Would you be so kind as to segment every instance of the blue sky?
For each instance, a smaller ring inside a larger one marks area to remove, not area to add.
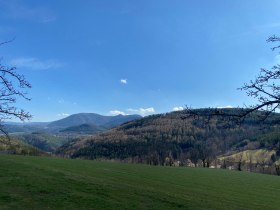
[[[272,0],[268,2],[261,0],[192,0],[101,0],[83,0],[79,1],[53,0],[48,1],[28,0],[0,0],[0,41],[15,39],[12,43],[1,46],[0,51],[3,63],[16,66],[19,72],[24,74],[33,86],[29,91],[30,101],[19,100],[17,106],[29,111],[34,117],[31,121],[49,121],[62,118],[70,114],[82,112],[91,112],[109,115],[121,113],[146,115],[171,111],[187,105],[194,107],[211,107],[240,106],[254,102],[243,92],[236,90],[257,75],[261,67],[269,68],[280,60],[278,53],[270,51],[271,45],[265,42],[270,35],[279,35],[280,25],[280,1]]]

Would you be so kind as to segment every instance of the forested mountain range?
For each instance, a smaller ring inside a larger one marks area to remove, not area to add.
[[[78,114],[74,114],[67,117],[63,119],[52,122],[48,124],[49,129],[50,128],[64,128],[74,126],[78,126],[84,124],[90,124],[107,128],[110,128],[121,124],[132,120],[141,118],[141,116],[139,115],[125,115],[109,116],[105,116],[93,113],[80,113]]]
[[[105,127],[92,124],[82,124],[80,125],[67,127],[67,128],[60,130],[61,133],[66,133],[73,134],[71,133],[78,134],[93,134],[101,132],[107,130],[107,128]]]
[[[177,161],[184,165],[186,160],[191,160],[195,165],[198,161],[202,161],[204,165],[208,164],[218,156],[240,150],[265,148],[278,150],[280,149],[279,140],[280,135],[279,128],[279,114],[274,114],[264,122],[260,123],[259,117],[262,113],[258,112],[249,116],[240,124],[235,125],[228,119],[222,116],[214,116],[210,119],[207,117],[194,117],[186,116],[186,111],[178,111],[165,114],[154,115],[128,122],[117,127],[90,137],[86,137],[74,140],[64,145],[57,150],[57,154],[74,158],[97,159],[115,159],[124,160],[130,162],[145,163],[158,165],[162,165]],[[223,111],[227,113],[238,113],[243,109],[224,109]],[[203,113],[207,109],[201,109],[197,112]]]
[[[6,123],[3,128],[15,138],[25,143],[33,146],[39,149],[47,152],[51,152],[55,151],[58,147],[72,139],[85,135],[92,135],[106,130],[114,126],[116,126],[128,121],[141,118],[141,115],[127,115],[107,116],[103,116],[98,114],[92,113],[82,113],[78,114],[71,115],[63,119],[48,123],[44,122],[28,123],[16,123],[12,122]]]
[[[41,123],[42,122],[32,123],[5,123],[4,128],[7,132],[12,133],[26,133],[39,132],[54,133],[58,133],[61,131],[65,132],[68,130],[72,132],[75,131],[80,132],[79,128],[72,128],[75,126],[79,126],[85,124],[90,125],[91,129],[88,129],[89,134],[93,134],[100,131],[117,126],[128,121],[141,118],[141,115],[125,115],[109,116],[105,116],[93,113],[81,113],[77,114],[74,114],[62,119],[55,121],[51,122],[47,122]],[[82,131],[85,128],[81,127]],[[92,128],[95,127],[95,129]]]
[[[27,155],[33,155],[37,156],[48,155],[45,152],[37,148],[32,146],[29,144],[24,143],[21,141],[17,139],[13,138],[7,139],[6,137],[2,136],[0,136],[0,154],[8,154]]]
[[[34,132],[32,133],[25,133],[14,135],[12,135],[12,137],[26,144],[31,145],[34,147],[46,152],[53,152],[59,147],[73,138],[68,136],[59,136],[54,134],[42,133],[38,132]]]

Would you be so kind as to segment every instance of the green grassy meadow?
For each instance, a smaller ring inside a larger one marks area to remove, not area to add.
[[[234,171],[197,168],[187,168],[165,167],[108,162],[66,159],[47,157],[39,157],[8,155],[0,155],[0,209],[124,209],[220,209],[280,209],[280,177],[274,176]]]

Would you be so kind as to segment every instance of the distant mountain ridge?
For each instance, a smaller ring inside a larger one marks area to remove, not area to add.
[[[60,130],[60,133],[67,133],[72,134],[70,133],[83,134],[93,134],[101,132],[106,130],[106,128],[101,126],[90,124],[80,124],[82,125],[75,126],[71,126],[64,129]]]
[[[183,165],[188,158],[195,164],[199,160],[204,161],[204,166],[207,158],[211,160],[218,156],[231,152],[240,151],[250,149],[278,149],[278,139],[280,139],[279,124],[280,114],[276,113],[272,114],[263,125],[266,129],[261,129],[259,119],[265,113],[261,112],[255,113],[247,117],[241,125],[230,126],[230,120],[222,116],[215,116],[210,119],[202,114],[207,113],[208,109],[201,109],[196,111],[201,114],[199,118],[187,117],[185,110],[162,114],[152,115],[137,120],[131,121],[98,134],[76,139],[61,146],[56,152],[67,157],[90,159],[118,159],[132,162],[165,165],[167,160],[180,161]],[[237,108],[233,109],[223,109],[223,113],[234,114],[242,113],[243,109]]]
[[[106,127],[106,128],[110,128],[124,123],[133,120],[141,118],[143,118],[139,115],[126,115],[108,116],[104,116],[99,114],[93,113],[77,113],[79,114],[74,114],[60,120],[55,121],[48,124],[47,126],[51,128],[52,127],[67,127],[78,126],[84,124],[89,124]]]
[[[91,134],[117,126],[132,120],[143,118],[139,115],[126,115],[108,116],[104,116],[99,114],[93,113],[77,113],[79,114],[74,114],[62,119],[51,122],[26,122],[21,123],[15,122],[10,122],[4,123],[4,127],[8,133],[26,133],[37,132],[56,133],[62,130],[67,131],[67,130],[72,132],[76,131],[79,132],[85,130],[84,126],[81,127],[81,125],[91,125],[87,128],[87,132],[93,131]]]
[[[78,114],[74,114],[67,117],[66,118],[51,122],[10,122],[4,123],[4,128],[8,133],[12,135],[20,141],[33,146],[44,151],[48,152],[52,152],[60,146],[70,140],[82,136],[93,135],[104,131],[108,129],[122,124],[132,120],[142,118],[140,115],[127,115],[107,116],[103,116],[98,114],[92,113],[82,113]]]

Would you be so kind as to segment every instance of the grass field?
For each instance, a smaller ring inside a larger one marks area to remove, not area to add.
[[[7,155],[0,155],[0,209],[124,209],[220,209],[280,209],[280,177],[274,176],[233,171],[196,168],[183,168],[151,166],[80,160],[73,160],[45,157],[38,157]]]

